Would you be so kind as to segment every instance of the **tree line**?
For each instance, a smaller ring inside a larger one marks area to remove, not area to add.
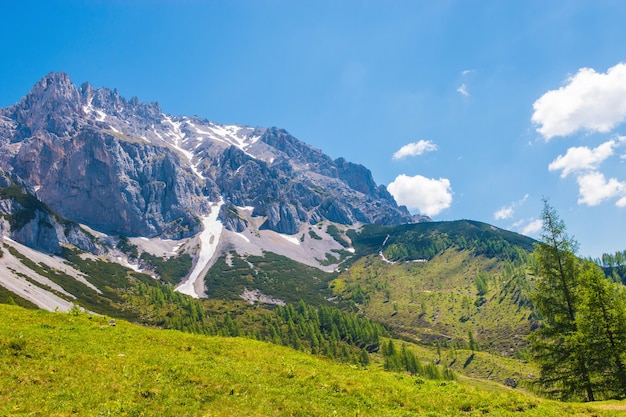
[[[172,286],[163,284],[149,285],[140,283],[135,296],[129,296],[128,301],[134,309],[142,311],[142,321],[161,327],[208,335],[231,337],[247,337],[291,347],[298,350],[321,355],[344,362],[356,363],[365,366],[369,363],[369,354],[379,350],[381,337],[388,336],[387,330],[381,325],[366,318],[329,306],[314,307],[301,301],[295,305],[276,306],[273,310],[248,308],[232,311],[221,311],[209,308],[206,301],[192,298],[175,291]]]

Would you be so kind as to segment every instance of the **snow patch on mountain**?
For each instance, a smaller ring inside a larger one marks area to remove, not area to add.
[[[247,237],[242,233],[236,233],[237,237],[238,236],[244,240],[248,243],[250,243],[250,239],[247,238],[249,237]]]
[[[199,126],[190,121],[186,121],[187,125],[193,129],[200,136],[196,137],[196,141],[202,141],[205,137],[210,140],[220,142],[230,146],[235,146],[254,159],[259,159],[255,156],[247,151],[250,147],[260,139],[260,136],[253,136],[254,129],[249,127],[244,127],[236,125],[222,125],[211,122],[207,125]]]
[[[170,142],[174,148],[183,154],[188,161],[190,166],[192,170],[199,178],[203,179],[205,178],[202,174],[198,168],[199,160],[197,165],[193,163],[194,154],[192,152],[188,151],[181,146],[181,142],[185,142],[186,134],[181,131],[182,122],[177,122],[173,121],[170,117],[164,114],[164,121],[171,125],[172,129],[169,133],[173,138],[173,142]],[[155,131],[160,138],[163,137]]]
[[[188,237],[187,239],[176,240],[156,238],[132,237],[128,240],[135,245],[143,252],[147,252],[155,256],[164,257],[177,256],[179,249],[183,247],[189,241]]]
[[[295,245],[300,245],[300,240],[296,237],[280,233],[278,235],[282,238],[286,240]]]
[[[203,281],[197,282],[198,278],[204,273],[206,273],[206,269],[216,252],[223,229],[223,225],[218,219],[218,215],[223,202],[222,200],[212,206],[210,214],[202,219],[204,229],[200,234],[199,238],[200,244],[200,249],[196,263],[188,279],[176,288],[177,291],[191,296],[198,299],[202,294]]]

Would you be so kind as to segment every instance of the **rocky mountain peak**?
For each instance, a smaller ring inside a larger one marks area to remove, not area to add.
[[[351,188],[365,194],[372,195],[376,195],[378,191],[377,187],[372,176],[371,171],[362,165],[349,162],[343,158],[338,158],[335,162],[339,172],[339,178],[346,182]]]
[[[66,73],[60,72],[58,73],[50,73],[41,79],[31,90],[15,107],[15,119],[25,130],[25,135],[33,135],[40,132],[45,131],[60,137],[69,136],[77,132],[78,128],[74,115],[82,114],[80,94]]]
[[[125,99],[116,89],[96,88],[85,82],[77,89],[66,73],[49,73],[16,105],[0,110],[0,167],[21,178],[38,197],[61,215],[107,233],[137,236],[180,238],[193,235],[203,228],[202,220],[211,211],[210,205],[222,200],[225,208],[219,213],[224,225],[239,231],[247,224],[238,220],[238,208],[253,207],[252,217],[266,217],[255,223],[279,233],[298,234],[306,225],[325,220],[344,224],[365,223],[396,224],[411,222],[412,217],[405,207],[399,207],[384,186],[378,186],[367,168],[341,158],[334,160],[319,150],[299,140],[283,129],[218,124],[198,117],[165,115],[158,103],[144,103],[137,98]]]
[[[88,113],[96,109],[106,114],[122,118],[134,117],[152,123],[160,123],[163,113],[159,104],[155,102],[149,103],[143,103],[137,97],[133,97],[129,100],[119,95],[118,89],[99,88],[95,89],[92,85],[86,82],[82,84],[79,91],[83,105]]]

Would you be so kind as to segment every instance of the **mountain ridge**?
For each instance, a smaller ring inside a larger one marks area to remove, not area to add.
[[[128,227],[117,224],[105,231],[131,235],[186,237],[199,231],[197,222],[182,212],[190,210],[201,215],[207,215],[208,206],[196,200],[207,199],[215,203],[221,195],[227,207],[254,206],[256,215],[269,217],[265,227],[281,233],[295,234],[303,223],[313,223],[326,218],[343,224],[366,223],[397,224],[414,221],[404,206],[399,208],[384,186],[376,185],[368,169],[340,158],[334,161],[320,151],[296,139],[283,129],[220,125],[196,117],[172,116],[163,113],[158,103],[142,103],[136,98],[126,100],[114,90],[93,87],[86,82],[78,89],[65,73],[49,73],[18,103],[0,111],[3,121],[0,133],[4,139],[1,162],[5,170],[14,172],[34,188],[40,198],[60,213],[70,218],[79,216],[54,199],[69,194],[62,186],[52,187],[50,183],[61,176],[80,182],[67,166],[59,166],[65,157],[71,166],[74,154],[82,161],[95,160],[109,169],[97,173],[94,164],[79,167],[83,175],[91,169],[97,177],[118,177],[128,176],[130,181],[115,181],[111,178],[107,184],[88,184],[89,190],[106,186],[127,189],[140,188],[126,197],[132,204],[126,206],[111,195],[101,198],[100,203],[114,202]],[[78,220],[96,228],[105,227],[97,222],[96,215],[85,214]],[[172,211],[176,219],[183,218],[182,227],[169,224],[173,219],[166,216]],[[135,163],[162,158],[162,164]],[[69,195],[75,198],[85,193],[79,191]],[[177,180],[168,184],[165,177],[173,177]],[[84,206],[83,201],[76,201],[73,206]],[[156,205],[151,211],[141,207]],[[172,204],[159,205],[161,199]]]
[[[20,199],[31,201],[32,207],[15,206],[15,195],[5,195],[3,217],[14,218],[17,211],[30,218],[25,224],[5,224],[4,234],[19,242],[52,254],[60,253],[64,245],[73,245],[85,251],[129,264],[132,260],[114,246],[121,237],[128,237],[143,250],[168,247],[160,256],[176,256],[176,249],[192,256],[194,265],[188,276],[196,281],[186,283],[187,292],[196,296],[203,294],[202,277],[221,254],[233,248],[241,254],[259,255],[268,250],[326,271],[334,270],[344,258],[331,251],[341,251],[344,247],[325,231],[326,225],[334,224],[343,231],[370,223],[389,225],[431,220],[422,216],[412,216],[404,206],[398,206],[384,185],[377,185],[368,169],[343,158],[333,159],[289,134],[285,129],[219,124],[196,117],[166,115],[157,102],[144,103],[135,97],[126,100],[115,89],[97,88],[86,82],[77,88],[66,73],[50,73],[44,77],[16,104],[0,109],[0,169],[13,185],[21,187]],[[178,244],[165,243],[172,238]]]

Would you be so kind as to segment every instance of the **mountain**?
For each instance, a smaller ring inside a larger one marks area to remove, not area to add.
[[[0,110],[0,168],[5,184],[3,213],[5,218],[16,216],[15,209],[27,214],[29,222],[13,222],[4,228],[4,234],[27,246],[57,255],[67,243],[94,254],[106,255],[115,260],[121,255],[114,247],[120,238],[130,238],[140,251],[160,256],[185,252],[194,259],[194,268],[183,291],[196,296],[204,293],[201,277],[220,254],[233,248],[242,254],[260,255],[268,250],[321,269],[333,270],[340,260],[332,257],[332,251],[343,247],[324,232],[314,234],[314,226],[327,223],[345,229],[363,224],[393,225],[430,219],[411,215],[403,205],[399,207],[384,186],[376,184],[367,168],[340,158],[334,160],[281,129],[218,124],[201,118],[165,114],[157,103],[142,103],[137,98],[125,99],[115,90],[91,87],[87,82],[77,88],[65,73],[49,73],[20,102]],[[11,195],[21,186],[20,199],[32,203],[28,209]],[[63,219],[63,228],[58,225],[57,219]],[[73,231],[64,230],[71,222]]]
[[[278,128],[255,128],[233,125],[221,125],[196,117],[166,115],[157,103],[142,103],[136,98],[126,100],[115,91],[104,88],[95,89],[87,83],[77,88],[65,73],[51,73],[45,77],[18,103],[0,111],[0,167],[22,179],[42,201],[62,215],[103,232],[128,236],[179,238],[192,236],[202,229],[202,218],[211,212],[213,203],[223,207],[218,217],[229,230],[243,231],[247,224],[234,214],[250,206],[254,217],[265,217],[261,227],[281,233],[296,235],[305,224],[315,224],[325,219],[342,224],[368,223],[395,224],[410,222],[412,218],[405,207],[398,207],[384,186],[376,186],[369,169],[341,158],[334,160]]]
[[[527,334],[540,323],[528,296],[534,277],[530,256],[535,240],[473,220],[434,222],[423,216],[412,216],[405,207],[399,207],[384,186],[376,185],[369,169],[340,158],[334,160],[280,129],[218,124],[198,117],[166,115],[157,104],[124,99],[116,91],[84,84],[77,88],[65,73],[52,73],[43,78],[21,101],[0,111],[0,304],[17,304],[27,308],[76,312],[76,306],[93,313],[146,325],[209,335],[244,336],[288,346],[337,360],[356,363],[363,352],[388,365],[390,351],[381,338],[400,338],[429,361],[421,371],[449,370],[514,386],[532,380],[533,366],[515,359],[524,356]]]
[[[470,331],[484,347],[508,355],[524,346],[523,339],[535,322],[527,295],[529,281],[527,255],[533,249],[534,240],[478,222],[419,222],[403,207],[399,207],[384,186],[377,185],[368,169],[341,158],[334,160],[280,129],[218,124],[196,117],[166,115],[157,104],[124,99],[116,91],[84,84],[77,88],[65,73],[52,73],[43,78],[19,103],[0,110],[0,230],[3,241],[0,286],[11,292],[0,298],[51,310],[70,310],[75,302],[91,311],[153,324],[169,322],[154,312],[148,318],[144,286],[174,285],[179,292],[196,297],[277,305],[302,301],[310,305],[333,305],[363,313],[409,339],[430,343],[466,343]]]

